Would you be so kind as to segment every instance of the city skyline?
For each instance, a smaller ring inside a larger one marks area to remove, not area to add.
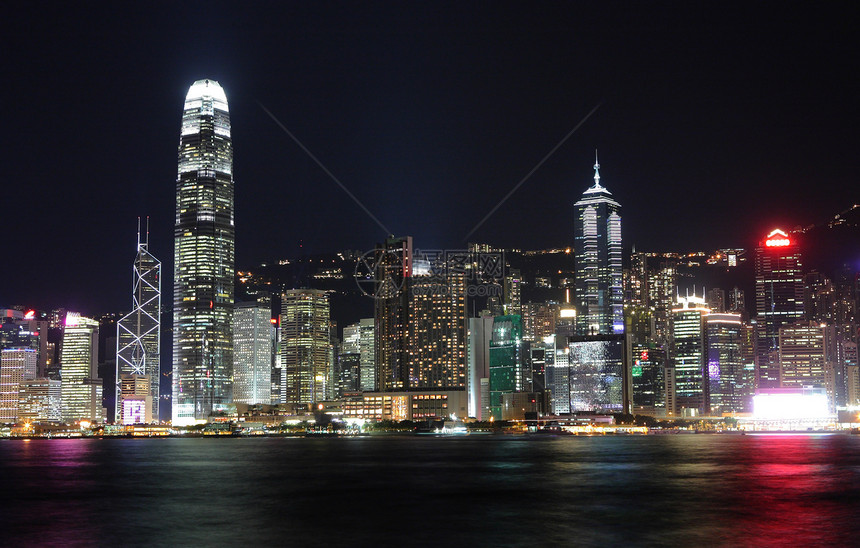
[[[13,182],[5,191],[12,202],[29,203],[32,188],[44,188],[36,214],[8,227],[10,241],[37,241],[20,249],[21,264],[0,287],[0,303],[102,311],[127,307],[121,267],[130,260],[125,237],[136,216],[152,216],[152,252],[169,260],[172,143],[178,100],[190,80],[206,77],[221,81],[230,97],[242,150],[236,170],[238,201],[237,265],[250,266],[263,260],[344,249],[369,249],[387,235],[259,108],[262,103],[396,235],[412,234],[418,247],[464,247],[463,236],[596,105],[601,106],[470,239],[503,247],[546,248],[571,245],[570,206],[589,185],[590,155],[599,146],[605,172],[620,202],[638,205],[625,211],[624,244],[654,250],[753,246],[760,232],[823,221],[856,202],[857,167],[845,160],[857,146],[846,74],[836,67],[849,66],[847,22],[830,7],[789,14],[755,6],[740,14],[671,4],[649,9],[639,6],[549,6],[544,14],[524,13],[504,4],[490,17],[449,9],[373,9],[327,13],[295,6],[288,15],[272,8],[270,20],[261,22],[236,6],[196,23],[221,32],[185,34],[180,24],[193,10],[180,7],[176,24],[142,12],[141,20],[164,32],[116,31],[113,17],[94,8],[71,17],[88,17],[87,32],[64,26],[38,43],[15,28],[3,37],[14,54],[4,61],[9,72],[30,76],[12,81],[3,95],[18,108],[3,115],[10,138],[2,152]],[[244,37],[280,25],[296,30],[290,39],[269,39],[261,50]],[[59,143],[46,133],[49,123],[74,128],[75,140]],[[705,216],[678,203],[722,204],[718,215]],[[60,279],[52,265],[79,262],[89,266]],[[55,182],[60,165],[78,188],[65,193]],[[44,62],[60,43],[68,46],[69,55]],[[55,77],[63,77],[63,94],[47,96]],[[110,100],[121,88],[135,109]],[[44,146],[53,151],[48,166],[37,158]],[[670,209],[669,220],[653,222],[655,212]],[[64,228],[75,223],[76,239],[70,244]],[[102,66],[134,66],[134,70],[103,71]],[[99,216],[98,227],[75,220]],[[23,10],[12,15],[13,21],[33,16]]]

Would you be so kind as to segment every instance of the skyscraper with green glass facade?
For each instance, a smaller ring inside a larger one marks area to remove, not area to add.
[[[508,315],[494,317],[491,338],[489,344],[489,406],[492,417],[497,420],[502,418],[503,395],[507,393],[523,392],[531,390],[531,378],[529,373],[528,348],[523,341],[522,318],[518,315]]]

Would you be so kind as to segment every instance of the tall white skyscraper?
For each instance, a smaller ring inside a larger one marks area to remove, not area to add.
[[[148,250],[149,233],[147,220],[146,240],[141,241],[140,227],[138,227],[137,253],[133,267],[133,310],[117,322],[116,377],[116,423],[123,423],[123,413],[121,380],[124,375],[146,376],[151,398],[149,413],[152,418],[157,421],[159,416],[160,380],[160,320],[161,298],[161,263]]]
[[[232,400],[234,273],[234,199],[233,156],[230,119],[226,95],[217,81],[200,79],[191,86],[185,99],[179,148],[175,228],[173,369],[172,412],[174,425],[186,425],[205,421],[213,411],[223,410]]]
[[[234,369],[233,394],[235,403],[252,404],[268,404],[272,403],[271,385],[275,327],[272,323],[270,305],[257,302],[237,303],[234,313]]]
[[[620,205],[606,188],[600,185],[599,164],[596,157],[594,168],[594,185],[585,191],[581,199],[575,203],[576,217],[574,231],[576,305],[578,312],[578,330],[581,335],[598,335],[619,334],[624,333],[622,265],[622,247]]]

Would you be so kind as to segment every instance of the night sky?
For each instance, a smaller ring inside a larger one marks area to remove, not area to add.
[[[724,3],[562,2],[234,3],[157,3],[6,6],[0,23],[2,206],[0,306],[66,307],[91,314],[129,309],[137,216],[151,216],[151,251],[163,261],[165,304],[171,301],[174,199],[181,111],[188,86],[199,78],[217,79],[226,90],[233,125],[237,268],[300,254],[370,248],[386,235],[263,111],[263,104],[396,235],[414,235],[416,248],[463,248],[465,235],[597,104],[596,112],[469,240],[537,250],[573,244],[573,203],[591,183],[594,148],[599,148],[602,181],[622,205],[624,245],[652,251],[750,247],[769,228],[817,223],[859,202],[857,19],[847,3]]]

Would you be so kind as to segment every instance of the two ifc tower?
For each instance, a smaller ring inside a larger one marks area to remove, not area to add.
[[[179,146],[174,239],[174,310],[172,400],[172,421],[174,425],[188,425],[207,420],[211,413],[223,410],[232,400],[231,374],[233,359],[232,321],[234,298],[234,184],[232,170],[233,153],[228,103],[223,89],[215,80],[198,80],[189,88],[184,105]],[[138,241],[138,254],[134,264],[134,310],[118,322],[117,353],[117,421],[129,423],[158,420],[159,382],[159,359],[160,263],[148,252],[148,229],[146,242]]]
[[[234,268],[235,254],[233,155],[229,109],[225,93],[217,81],[205,79],[194,82],[185,98],[179,148],[174,245],[174,317],[172,393],[172,423],[179,426],[206,421],[211,413],[224,410],[232,399]],[[579,312],[578,332],[585,335],[610,335],[623,333],[622,249],[620,205],[600,183],[599,164],[595,161],[594,183],[575,204],[576,217],[574,231],[576,305]],[[159,358],[160,262],[148,252],[148,235],[143,243],[138,234],[138,253],[134,265],[134,310],[118,322],[117,351],[117,421],[130,414],[158,421],[159,395]]]

